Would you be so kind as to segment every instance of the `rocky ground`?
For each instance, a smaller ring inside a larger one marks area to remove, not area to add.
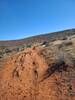
[[[0,100],[75,100],[75,35],[71,36],[70,36],[66,39],[61,39],[63,40],[58,39],[54,41],[50,42],[37,43],[28,48],[24,48],[21,50],[17,52],[11,52],[7,50],[8,52],[5,56],[1,56],[0,59]]]

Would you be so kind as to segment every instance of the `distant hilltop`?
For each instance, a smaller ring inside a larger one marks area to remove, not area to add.
[[[47,41],[51,42],[49,41],[55,41],[57,39],[63,39],[69,36],[74,35],[75,35],[75,28],[71,29],[55,32],[45,34],[39,35],[34,36],[22,39],[16,40],[2,41],[0,41],[0,46],[12,46],[25,45],[32,45],[34,43],[42,42]]]

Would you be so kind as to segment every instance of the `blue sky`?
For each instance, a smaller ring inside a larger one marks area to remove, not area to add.
[[[64,29],[75,28],[75,0],[0,0],[0,40],[10,40],[23,38],[35,35],[40,34],[56,31],[62,30]]]

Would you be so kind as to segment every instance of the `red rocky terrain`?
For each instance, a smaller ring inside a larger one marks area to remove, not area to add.
[[[32,45],[30,46],[32,47],[23,48],[18,51],[11,52],[7,49],[8,52],[5,55],[5,52],[1,55],[0,60],[0,100],[75,100],[75,35],[71,35],[73,36],[69,36],[65,39],[58,39],[51,42],[51,41],[40,43],[36,43]],[[2,48],[2,45],[0,49],[0,50],[6,50]]]

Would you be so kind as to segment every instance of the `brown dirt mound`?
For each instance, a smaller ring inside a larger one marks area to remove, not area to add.
[[[34,47],[27,49],[16,54],[12,55],[9,57],[5,58],[5,62],[4,60],[3,65],[4,63],[3,67],[0,68],[0,100],[42,100],[75,100],[75,85],[74,87],[75,81],[74,77],[75,71],[75,69],[72,63],[68,64],[69,60],[74,60],[69,58],[72,58],[67,56],[71,56],[64,53],[63,53],[66,56],[62,57],[62,52],[66,52],[63,49],[63,48],[60,50],[58,50],[58,46],[53,45],[55,46],[51,47],[41,47],[43,46]]]

